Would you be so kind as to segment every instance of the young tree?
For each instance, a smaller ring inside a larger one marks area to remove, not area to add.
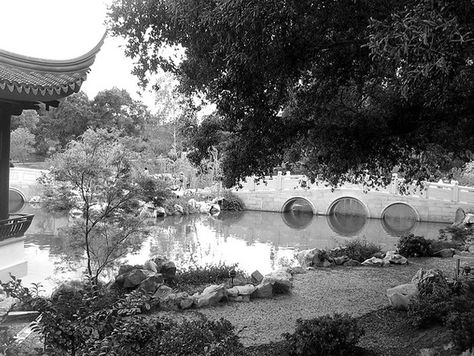
[[[298,166],[313,178],[322,178],[336,183],[347,180],[360,180],[368,174],[383,178],[380,183],[387,183],[394,166],[398,166],[408,179],[424,180],[439,175],[452,158],[465,162],[472,155],[468,148],[474,144],[473,106],[474,92],[473,38],[474,4],[469,0],[405,0],[397,1],[375,0],[335,1],[331,0],[311,1],[266,0],[258,1],[116,0],[110,9],[110,26],[114,34],[125,37],[128,42],[127,53],[137,60],[136,74],[143,77],[161,67],[177,74],[184,92],[204,92],[209,100],[216,104],[219,115],[223,118],[223,130],[229,132],[224,153],[223,169],[229,185],[250,174],[265,174],[281,163]],[[186,53],[184,61],[177,64],[160,55],[163,46],[183,46]]]
[[[11,141],[10,156],[12,160],[17,160],[21,162],[25,162],[29,155],[34,152],[34,136],[28,129],[23,127],[19,127],[11,133]]]
[[[54,155],[51,160],[51,169],[49,175],[50,186],[59,188],[65,184],[71,187],[77,195],[77,205],[82,211],[82,219],[78,219],[66,233],[85,248],[87,260],[87,274],[96,282],[100,274],[116,260],[131,249],[140,247],[134,240],[143,233],[140,220],[137,216],[136,205],[137,188],[132,179],[133,170],[132,163],[134,154],[123,145],[117,132],[109,132],[104,129],[88,130],[77,140],[71,141],[64,152]],[[59,190],[58,197],[62,196]]]

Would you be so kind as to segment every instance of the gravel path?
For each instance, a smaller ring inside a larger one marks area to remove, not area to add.
[[[292,294],[276,297],[272,299],[257,299],[247,303],[231,303],[216,307],[198,310],[210,318],[224,318],[229,320],[238,330],[243,329],[240,335],[245,346],[256,345],[281,340],[281,334],[294,331],[296,319],[301,318],[307,319],[326,314],[339,313],[348,313],[356,317],[388,305],[388,300],[385,294],[387,289],[400,284],[409,283],[419,268],[438,268],[446,272],[446,276],[452,276],[455,266],[455,259],[426,258],[410,259],[410,264],[405,266],[373,267],[340,267],[316,270],[294,276]]]

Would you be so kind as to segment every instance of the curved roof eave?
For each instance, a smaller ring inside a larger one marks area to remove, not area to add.
[[[101,39],[94,48],[85,54],[74,59],[60,60],[54,60],[44,59],[26,56],[14,53],[0,49],[0,63],[8,64],[17,67],[34,70],[34,71],[51,72],[73,72],[83,70],[89,67],[93,64],[96,55],[102,46],[108,32],[105,32]]]
[[[57,101],[79,91],[82,84],[86,79],[91,66],[94,62],[96,55],[100,49],[105,39],[107,32],[103,36],[95,47],[87,53],[79,57],[68,60],[49,60],[30,57],[16,54],[6,51],[0,50],[0,101],[13,103],[17,106],[21,103],[36,103],[40,102],[49,103],[56,105]]]

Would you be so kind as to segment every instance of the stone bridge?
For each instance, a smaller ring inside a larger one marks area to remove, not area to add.
[[[43,173],[48,171],[44,170],[18,167],[10,168],[10,187],[9,198],[10,212],[15,212],[21,209],[21,208],[25,202],[29,202],[32,198],[41,194],[42,186],[36,181]]]
[[[406,220],[408,225],[411,221],[444,222],[453,222],[456,210],[460,207],[464,209],[474,208],[474,187],[460,186],[454,180],[450,183],[426,183],[423,190],[413,187],[408,195],[400,195],[398,187],[401,181],[396,174],[392,178],[392,184],[386,188],[366,191],[362,186],[354,185],[346,185],[340,188],[333,189],[323,184],[312,184],[300,175],[283,174],[279,172],[276,176],[266,177],[264,181],[259,181],[249,178],[242,185],[242,189],[235,189],[234,193],[242,199],[247,210],[252,210],[278,212],[288,212],[306,210],[316,215],[362,216],[369,218],[383,219],[389,223]]]

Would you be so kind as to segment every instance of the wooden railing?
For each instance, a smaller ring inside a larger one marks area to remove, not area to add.
[[[29,227],[33,219],[34,215],[28,214],[12,214],[9,219],[4,220],[0,220],[0,242],[9,238],[19,237],[23,236],[26,231]]]

